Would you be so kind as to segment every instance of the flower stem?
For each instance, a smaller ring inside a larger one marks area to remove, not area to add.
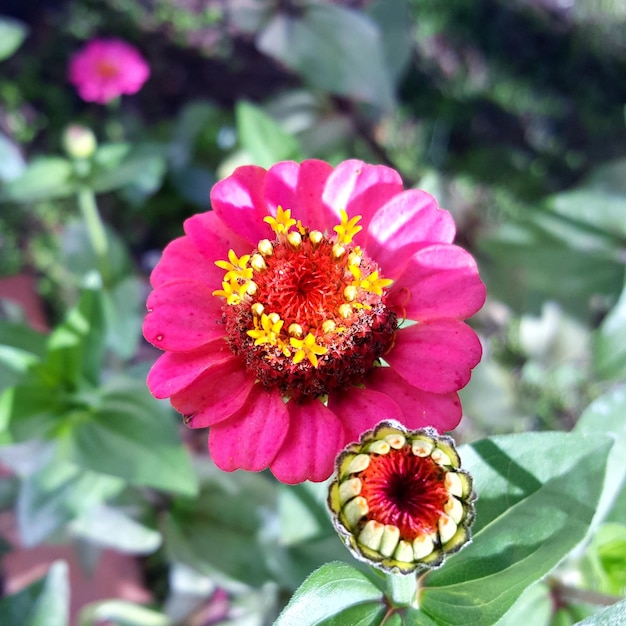
[[[108,255],[108,244],[105,229],[99,213],[94,193],[89,187],[83,186],[78,190],[78,204],[82,214],[91,244],[95,255],[98,268],[104,285],[110,284],[111,276],[111,272]]]
[[[387,595],[389,600],[392,605],[397,607],[410,606],[417,608],[417,596],[418,586],[416,574],[402,575],[404,574],[387,574]]]

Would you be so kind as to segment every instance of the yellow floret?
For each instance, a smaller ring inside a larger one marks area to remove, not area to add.
[[[374,271],[368,276],[360,281],[360,287],[366,291],[381,296],[383,288],[387,287],[393,283],[392,279],[383,278],[378,276],[378,271]]]
[[[222,289],[213,291],[212,295],[226,298],[226,303],[229,305],[235,305],[240,304],[246,294],[248,288],[249,282],[244,282],[240,283],[236,278],[232,277],[228,280],[224,280],[222,283]]]
[[[352,285],[370,293],[372,293],[381,296],[383,288],[387,287],[393,283],[393,280],[380,277],[377,270],[364,277],[361,269],[358,265],[352,264],[347,267],[352,274],[354,278]]]
[[[341,244],[349,244],[357,233],[362,230],[362,226],[357,226],[357,223],[362,219],[361,216],[356,216],[349,220],[346,210],[340,209],[341,223],[332,229],[337,233],[337,242]]]
[[[240,278],[244,280],[248,280],[252,278],[253,273],[252,268],[247,267],[251,255],[242,255],[239,259],[232,249],[228,251],[228,257],[229,261],[221,260],[215,261],[215,265],[226,271],[223,281],[229,281]]]
[[[276,217],[268,216],[264,217],[264,221],[269,224],[273,231],[278,235],[286,234],[292,226],[296,225],[296,220],[291,217],[291,209],[284,210],[280,205],[277,208],[277,212]]]
[[[257,319],[255,319],[255,329],[247,331],[247,334],[251,337],[255,339],[254,345],[259,345],[268,343],[271,345],[277,345],[279,342],[279,334],[284,323],[277,315],[268,316],[267,314],[263,313],[260,319],[260,327],[258,324]]]
[[[299,339],[295,337],[290,337],[290,345],[297,350],[292,358],[295,365],[307,358],[312,365],[317,368],[318,366],[318,358],[316,357],[327,353],[328,349],[317,344],[315,336],[311,333],[308,333],[304,339]]]

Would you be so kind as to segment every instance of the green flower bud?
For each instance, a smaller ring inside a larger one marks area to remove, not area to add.
[[[356,557],[386,571],[408,574],[419,568],[435,568],[442,564],[446,555],[457,551],[471,540],[470,527],[474,517],[474,500],[471,475],[460,468],[460,458],[450,437],[439,435],[432,427],[409,432],[396,422],[386,421],[379,424],[374,430],[363,433],[358,443],[350,444],[337,456],[335,477],[330,485],[328,503],[335,526],[345,544]]]
[[[94,133],[87,127],[77,124],[72,124],[65,129],[62,140],[63,146],[66,152],[71,158],[78,159],[86,159],[92,156],[97,147],[97,142]]]

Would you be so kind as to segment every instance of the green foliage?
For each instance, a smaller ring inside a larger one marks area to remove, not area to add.
[[[73,169],[69,160],[59,157],[42,157],[30,163],[20,176],[8,182],[2,190],[2,197],[5,201],[30,202],[51,198],[61,198],[70,196],[77,190],[73,179]]]
[[[297,591],[275,624],[281,626],[297,623],[305,625],[337,624],[342,622],[337,620],[357,619],[366,624],[377,618],[380,618],[383,596],[381,589],[371,580],[352,566],[341,563],[329,563],[313,573]],[[357,616],[352,609],[356,606],[359,613]]]
[[[171,621],[166,616],[153,610],[128,602],[116,600],[112,600],[85,607],[81,614],[80,626],[91,626],[103,620],[113,620],[120,626],[171,626]]]
[[[604,488],[597,512],[596,523],[601,522],[616,503],[620,494],[626,490],[626,468],[623,461],[626,450],[626,424],[624,420],[624,408],[626,400],[626,388],[622,385],[606,392],[589,405],[582,414],[576,426],[576,432],[591,434],[601,432],[606,433],[614,438],[615,442],[607,460],[607,473]]]
[[[192,500],[182,500],[176,503],[166,518],[164,533],[171,556],[175,561],[185,563],[197,571],[208,575],[218,572],[253,585],[259,585],[268,578],[268,568],[263,559],[251,558],[257,539],[261,536],[264,522],[260,512],[272,510],[276,493],[272,484],[262,476],[253,474],[237,474],[227,481],[212,467],[198,496]]]
[[[474,477],[474,487],[480,495],[476,508],[473,543],[457,555],[444,567],[427,575],[420,608],[441,623],[462,624],[480,618],[485,624],[494,623],[505,614],[526,587],[551,572],[562,559],[585,538],[602,491],[606,467],[606,456],[613,442],[607,437],[552,433],[530,433],[483,440],[461,450],[462,459]]]
[[[117,495],[123,487],[123,481],[107,476],[87,471],[76,465],[55,459],[51,447],[38,451],[40,458],[33,470],[22,477],[22,484],[16,504],[17,518],[21,538],[25,545],[33,546],[53,536],[69,522],[85,513],[95,506]]]
[[[0,132],[0,181],[4,182],[12,180],[19,177],[23,173],[25,166],[24,160],[17,146],[7,137]]]
[[[28,33],[28,29],[25,24],[13,19],[5,17],[0,17],[0,61],[6,59],[15,53],[15,52],[21,45]]]
[[[626,621],[626,602],[620,602],[612,606],[608,607],[594,615],[578,623],[578,626],[618,626]]]
[[[51,567],[46,577],[23,590],[13,595],[5,597],[0,601],[0,622],[9,625],[18,624],[25,626],[67,626],[69,614],[69,589],[67,567],[64,562],[56,562]]]
[[[314,88],[377,106],[389,110],[394,104],[393,85],[385,67],[385,54],[380,31],[373,22],[361,14],[330,4],[318,4],[312,3],[304,8],[301,15],[276,14],[259,35],[257,43],[260,50],[282,62],[299,75]]]
[[[598,377],[602,380],[623,380],[626,376],[626,287],[622,292],[619,299],[604,320],[595,335],[594,350],[594,366]]]
[[[196,480],[188,455],[180,443],[176,424],[167,410],[150,396],[145,387],[139,383],[123,379],[113,381],[101,388],[99,396],[87,412],[75,417],[65,437],[59,441],[64,456],[81,467],[107,475],[118,476],[135,485],[148,485],[159,489],[193,495],[197,492]]]
[[[31,354],[17,384],[7,388],[0,398],[0,423],[5,425],[4,436],[7,441],[23,442],[20,446],[28,446],[34,435],[49,442],[36,455],[37,463],[23,472],[17,507],[22,540],[28,544],[38,543],[96,506],[108,501],[128,485],[150,486],[157,489],[191,495],[196,494],[197,482],[188,453],[181,444],[176,423],[167,409],[149,394],[144,384],[125,377],[109,378],[105,384],[101,380],[105,351],[105,318],[100,290],[84,289],[77,307],[70,312],[66,321],[50,333],[45,351],[41,349],[37,335],[15,334],[19,344],[37,349],[39,354]],[[138,534],[141,530],[128,519],[129,528]],[[150,545],[154,545],[155,536],[143,533]],[[89,520],[82,519],[83,530]]]
[[[515,603],[525,589],[551,572],[585,537],[592,522],[605,478],[607,456],[613,442],[608,437],[560,433],[530,433],[484,439],[460,450],[464,465],[474,476],[474,489],[480,494],[472,543],[442,566],[420,578],[419,607],[412,610],[416,624],[496,624]],[[384,595],[379,581],[372,581],[350,566],[342,564],[329,564],[311,575],[296,593],[276,623],[310,625],[340,623],[347,611],[358,605],[358,618],[374,624],[388,603],[393,607],[393,599]],[[396,609],[399,613],[404,610],[401,604]]]
[[[301,150],[295,138],[281,129],[277,123],[259,107],[247,102],[239,102],[236,108],[236,118],[238,134],[243,148],[251,157],[254,163],[266,168],[270,167],[273,163],[283,160],[302,160]]]

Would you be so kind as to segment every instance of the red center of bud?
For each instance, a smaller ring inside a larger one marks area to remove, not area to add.
[[[445,487],[445,470],[429,457],[416,456],[406,447],[399,450],[392,450],[386,455],[372,455],[369,466],[359,474],[362,484],[361,494],[367,501],[369,510],[367,518],[383,524],[390,524],[398,528],[403,539],[411,541],[417,537],[435,532],[449,495]]]

